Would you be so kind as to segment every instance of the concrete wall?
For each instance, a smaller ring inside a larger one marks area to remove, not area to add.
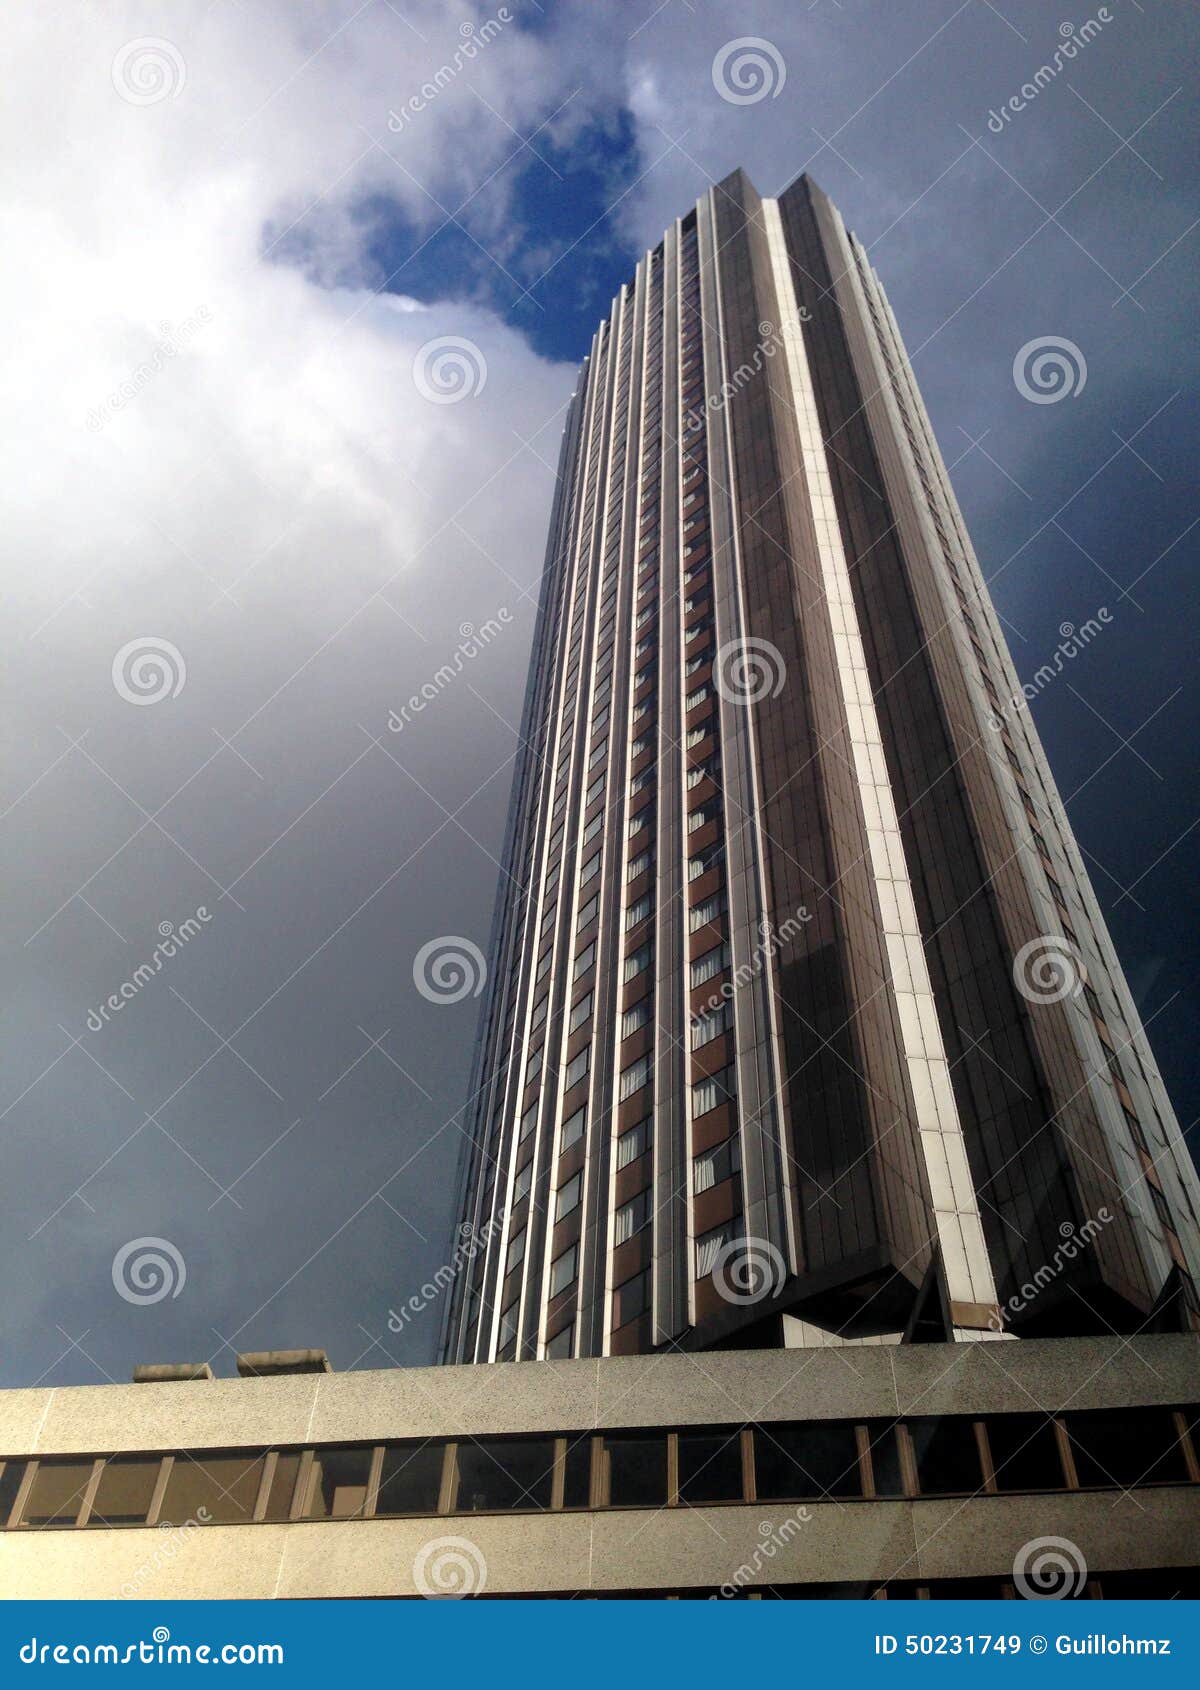
[[[1200,1537],[1200,1487],[1137,1491],[916,1501],[860,1501],[570,1513],[147,1529],[137,1527],[0,1533],[0,1593],[7,1597],[311,1597],[421,1594],[414,1567],[424,1550],[436,1567],[450,1539],[488,1591],[528,1592],[719,1587],[749,1566],[753,1584],[1010,1576],[1016,1550],[1035,1537],[1064,1536],[1079,1546],[1091,1568],[1112,1571],[1195,1564]],[[0,1452],[14,1456],[206,1448],[647,1426],[1148,1405],[1193,1402],[1200,1393],[1200,1339],[1164,1335],[1126,1342],[1114,1339],[673,1356],[149,1385],[0,1392]]]

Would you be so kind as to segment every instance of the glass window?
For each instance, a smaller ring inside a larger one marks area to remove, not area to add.
[[[88,1525],[111,1526],[139,1524],[146,1522],[155,1486],[161,1470],[161,1457],[118,1455],[110,1458],[105,1462],[96,1496],[89,1515]]]
[[[0,1469],[0,1530],[7,1525],[15,1502],[17,1493],[24,1478],[27,1463],[21,1461],[7,1460]]]
[[[568,1026],[569,1031],[573,1032],[588,1019],[591,1013],[593,998],[593,994],[589,992],[573,1004],[570,1014]]]
[[[588,844],[602,828],[604,821],[604,812],[598,812],[587,825],[582,836],[582,844]]]
[[[575,959],[574,970],[574,978],[578,979],[592,967],[595,955],[595,943],[590,943],[585,949],[578,953]]]
[[[271,1521],[287,1520],[290,1516],[300,1464],[300,1451],[278,1453],[267,1499],[264,1519]]]
[[[236,1451],[177,1453],[167,1482],[159,1521],[180,1525],[192,1520],[205,1518],[214,1523],[243,1523],[252,1520],[264,1466],[264,1455]]]
[[[585,1077],[588,1071],[590,1055],[590,1046],[585,1046],[567,1066],[564,1072],[564,1088],[568,1090]]]
[[[498,1332],[498,1350],[503,1351],[515,1340],[518,1327],[518,1304],[515,1300],[501,1313]]]
[[[74,1525],[93,1469],[92,1458],[81,1460],[44,1460],[39,1462],[31,1491],[24,1510],[23,1523],[35,1527]]]
[[[506,1260],[506,1272],[510,1272],[522,1262],[525,1253],[526,1237],[526,1230],[524,1228],[510,1240]]]
[[[546,1359],[570,1359],[573,1353],[574,1335],[574,1322],[561,1329],[547,1341],[545,1351]],[[565,1502],[564,1506],[571,1506]]]
[[[577,919],[577,929],[582,929],[595,917],[598,907],[598,895],[594,895],[580,907]]]
[[[564,1151],[572,1146],[582,1137],[586,1124],[586,1105],[581,1107],[572,1114],[564,1124],[561,1137],[560,1150]]]
[[[646,1152],[651,1142],[652,1118],[648,1117],[620,1135],[617,1140],[616,1163],[619,1171]]]
[[[743,1489],[740,1431],[708,1433],[682,1431],[678,1437],[679,1498],[682,1502],[693,1504],[742,1499]]]
[[[906,1489],[900,1457],[896,1423],[874,1422],[867,1426],[875,1496],[904,1496]]]
[[[559,1189],[556,1196],[555,1217],[556,1222],[574,1210],[581,1200],[582,1172],[577,1172]]]
[[[565,1457],[563,1508],[586,1508],[590,1501],[591,1450],[592,1442],[589,1434],[568,1440]],[[568,1329],[573,1335],[573,1327]]]
[[[613,1506],[655,1507],[665,1504],[667,1496],[667,1439],[665,1434],[612,1434],[603,1439],[603,1461],[608,1480],[608,1501]]]
[[[584,865],[580,877],[580,885],[586,884],[595,875],[599,872],[601,860],[601,852],[596,852]]]
[[[717,821],[721,813],[720,806],[713,799],[709,802],[690,812],[687,818],[687,830],[689,834],[697,831],[708,823]]]
[[[720,892],[689,908],[689,931],[693,932],[719,918],[724,908],[724,892]]]
[[[995,1415],[987,1420],[986,1427],[996,1485],[999,1491],[1022,1491],[1064,1487],[1064,1478],[1054,1425],[1048,1416],[1032,1413]]]
[[[614,1218],[614,1245],[619,1245],[631,1238],[647,1224],[651,1217],[651,1189],[646,1188],[615,1211]]]
[[[614,1296],[614,1326],[618,1328],[647,1311],[651,1305],[650,1273],[648,1268],[632,1276],[617,1287]]]
[[[653,1000],[648,995],[623,1013],[621,1025],[621,1037],[626,1038],[650,1022],[652,1018]]]
[[[627,868],[627,880],[634,880],[650,867],[653,859],[652,854],[649,850],[644,850],[633,857],[630,861]]]
[[[524,1140],[533,1130],[536,1123],[538,1112],[538,1106],[535,1102],[522,1116],[519,1129],[519,1140]]]
[[[1187,1471],[1182,1449],[1177,1439],[1172,1414],[1168,1409],[1126,1409],[1083,1412],[1067,1415],[1067,1425],[1080,1486],[1132,1487],[1157,1483],[1186,1481]]]
[[[906,1422],[915,1454],[920,1488],[923,1494],[941,1494],[974,1493],[984,1487],[973,1423],[964,1417],[913,1417]]]
[[[550,1276],[550,1296],[556,1296],[575,1280],[577,1272],[578,1250],[577,1245],[572,1245],[568,1250],[559,1255],[551,1265]]]
[[[387,1445],[384,1450],[379,1492],[375,1511],[378,1516],[413,1514],[433,1514],[437,1512],[443,1470],[444,1446],[440,1441]]]
[[[740,1220],[735,1219],[696,1237],[696,1274],[698,1278],[704,1278],[713,1272],[723,1249],[740,1238]]]
[[[735,1134],[709,1151],[703,1153],[694,1159],[694,1190],[697,1195],[710,1189],[741,1170],[741,1154],[740,1137]]]
[[[624,963],[623,978],[625,983],[634,978],[650,963],[652,956],[652,942],[647,942],[627,956]]]
[[[692,1088],[692,1098],[693,1116],[698,1117],[721,1104],[732,1101],[735,1096],[735,1072],[732,1064],[724,1069],[695,1083]]]
[[[482,1441],[464,1440],[457,1446],[458,1486],[457,1508],[462,1511],[483,1511],[521,1509],[546,1509],[550,1505],[554,1463],[554,1439],[523,1438]]]
[[[851,1424],[813,1422],[798,1425],[776,1424],[753,1429],[757,1496],[765,1501],[824,1497],[854,1497],[862,1494],[855,1429]]]
[[[693,989],[705,983],[729,965],[729,943],[722,943],[712,948],[691,964],[690,984]]]
[[[690,1049],[696,1050],[723,1034],[733,1024],[733,1012],[732,1003],[726,999],[715,1007],[693,1017],[690,1029]]]
[[[619,1083],[619,1100],[623,1101],[647,1084],[652,1071],[653,1059],[649,1053],[639,1058],[622,1071]]]
[[[529,1160],[515,1175],[512,1196],[512,1202],[515,1204],[523,1200],[528,1194],[531,1187],[533,1171],[533,1161]]]

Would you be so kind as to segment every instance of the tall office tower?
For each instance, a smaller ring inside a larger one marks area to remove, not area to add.
[[[764,201],[740,171],[712,189],[641,263],[597,331],[568,415],[544,576],[462,1183],[460,1218],[475,1238],[448,1305],[446,1361],[623,1354],[653,1350],[1133,1331],[1197,1323],[1200,1189],[1040,745],[888,304],[863,249],[808,178]]]

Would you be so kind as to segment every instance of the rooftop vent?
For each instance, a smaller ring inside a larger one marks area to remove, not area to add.
[[[300,1374],[321,1374],[333,1372],[324,1349],[294,1349],[244,1353],[237,1356],[237,1371],[242,1378],[271,1377]]]
[[[210,1380],[214,1377],[211,1367],[206,1361],[201,1363],[139,1364],[135,1366],[132,1377],[134,1383],[186,1382]]]

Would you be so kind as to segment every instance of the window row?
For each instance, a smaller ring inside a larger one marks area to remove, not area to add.
[[[1129,1489],[1200,1482],[1195,1446],[1200,1408],[1080,1411],[1058,1416],[1034,1413],[908,1418],[901,1421],[823,1422],[327,1446],[271,1450],[231,1450],[5,1460],[0,1466],[0,1525],[15,1529],[242,1523],[561,1509],[694,1506],[721,1503],[955,1496],[1088,1489]]]

